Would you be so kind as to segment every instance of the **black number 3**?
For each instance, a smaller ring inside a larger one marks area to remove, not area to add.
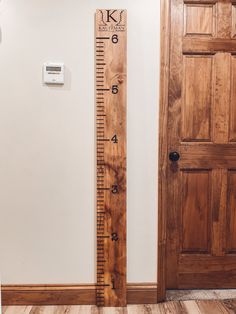
[[[117,194],[118,192],[118,186],[116,185],[112,185],[112,187],[111,191],[113,194]]]

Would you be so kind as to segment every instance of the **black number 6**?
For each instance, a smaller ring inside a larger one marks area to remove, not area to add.
[[[116,35],[115,33],[112,37],[112,43],[117,44],[119,40],[118,37],[117,33]]]
[[[118,85],[113,85],[112,88],[112,92],[113,94],[117,94],[119,90],[118,89]]]

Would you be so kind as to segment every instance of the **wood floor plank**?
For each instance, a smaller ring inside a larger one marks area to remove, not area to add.
[[[9,306],[4,308],[4,312],[2,313],[7,314],[29,314],[32,308],[32,306],[13,306],[9,307]]]
[[[77,311],[76,313],[76,309],[71,309],[71,313],[70,311],[69,314],[84,314],[82,313],[87,314],[99,314],[99,310],[96,306],[92,305],[94,306],[86,306],[85,305],[77,307]]]
[[[59,313],[57,314],[66,313],[68,312],[65,312],[66,308],[63,306],[35,306],[31,308],[30,314],[52,314]],[[20,314],[20,313],[21,312],[17,313]],[[64,312],[63,311],[64,309]]]
[[[99,311],[97,307],[95,306],[44,306],[38,307],[40,306],[37,306],[33,307],[30,313],[31,314],[82,314],[99,314]]]
[[[103,308],[99,309],[99,314],[127,314],[128,312],[127,308],[112,308],[106,307],[108,308]]]
[[[197,304],[200,310],[200,313],[206,314],[210,313],[219,314],[227,314],[232,313],[234,312],[230,312],[222,303],[223,302],[217,301],[207,300],[205,301],[196,301]]]
[[[30,314],[43,314],[44,312],[44,306],[32,306],[32,308],[30,312]]]
[[[193,300],[189,301],[183,301],[181,302],[186,310],[187,313],[195,314],[199,314],[201,313],[197,303],[195,302],[197,301],[192,301]]]
[[[162,313],[160,311],[160,306],[158,305],[128,305],[128,314],[138,314],[136,313],[148,314],[153,313],[158,314]]]
[[[173,314],[187,314],[188,312],[187,313],[186,309],[182,303],[177,301],[168,301],[170,302],[160,303],[159,306],[159,313],[164,314],[164,313]]]
[[[222,303],[224,307],[228,310],[229,310],[230,313],[236,313],[236,300],[222,300]]]
[[[126,308],[98,308],[95,306],[26,306],[7,306],[2,308],[4,314],[236,314],[236,299],[233,300],[208,300],[198,301],[194,300],[188,301],[170,301],[162,303],[149,305],[130,305]]]

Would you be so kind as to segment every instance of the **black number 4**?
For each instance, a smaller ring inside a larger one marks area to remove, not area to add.
[[[118,144],[118,140],[117,135],[114,135],[111,139],[112,142],[116,144],[117,142]]]

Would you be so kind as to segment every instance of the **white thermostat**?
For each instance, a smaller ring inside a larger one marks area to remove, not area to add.
[[[47,62],[49,63],[44,63],[43,70],[43,80],[45,84],[64,84],[64,63],[55,63]]]

